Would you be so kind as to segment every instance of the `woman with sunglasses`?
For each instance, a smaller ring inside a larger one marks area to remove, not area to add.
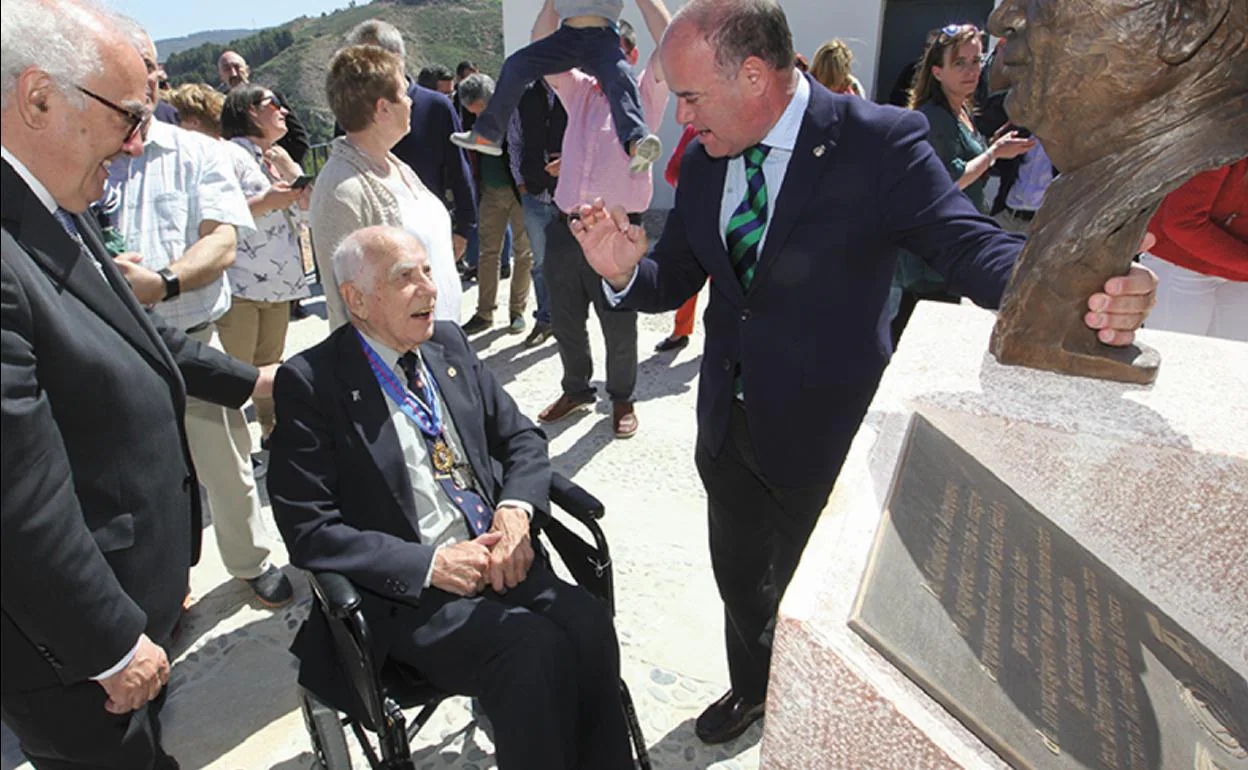
[[[1019,137],[1016,131],[1007,132],[990,143],[976,129],[973,118],[974,104],[973,95],[979,83],[983,64],[982,32],[971,24],[951,24],[941,29],[932,37],[916,70],[908,107],[924,114],[930,125],[928,140],[956,183],[982,214],[990,213],[985,191],[988,170],[997,160],[1016,157],[1031,149],[1036,141]],[[958,297],[947,293],[943,277],[915,255],[902,251],[899,257],[892,302],[894,309],[893,337],[896,344],[912,309],[919,299],[958,301]]]
[[[287,171],[274,164],[270,151],[287,132],[285,112],[268,89],[255,84],[243,84],[233,88],[225,98],[221,113],[221,136],[243,149],[261,173],[249,173],[241,183],[257,228],[238,242],[235,262],[227,271],[232,293],[231,309],[216,322],[223,346],[230,355],[259,367],[281,361],[289,324],[290,303],[310,295],[298,240],[302,209],[308,208],[308,188],[292,189]],[[256,398],[255,404],[264,442],[274,424],[273,400]]]

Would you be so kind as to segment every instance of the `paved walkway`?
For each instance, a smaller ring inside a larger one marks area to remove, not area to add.
[[[688,348],[676,354],[655,354],[652,347],[671,330],[672,315],[642,316],[639,325],[638,436],[625,442],[612,439],[609,401],[549,429],[552,465],[601,498],[608,511],[603,523],[616,562],[617,624],[623,655],[623,673],[632,690],[656,768],[716,768],[738,770],[758,767],[759,725],[735,742],[719,747],[704,747],[692,734],[693,719],[727,688],[719,604],[709,566],[703,494],[693,464],[696,382],[702,346],[701,325]],[[227,578],[208,527],[202,562],[192,571],[193,606],[180,639],[164,717],[166,745],[185,768],[304,770],[314,764],[294,693],[295,662],[286,649],[310,602],[307,584],[295,572],[299,600],[277,613],[261,609],[241,582]],[[533,417],[559,394],[560,367],[554,340],[535,350],[524,350],[521,337],[499,329],[479,335],[477,349],[524,411]],[[466,698],[447,701],[417,739],[417,767],[493,768],[492,743],[473,721]],[[323,318],[311,317],[291,325],[288,355],[316,343],[327,333]],[[4,731],[2,770],[24,767],[13,736]],[[597,365],[605,360],[596,321],[590,320]],[[475,288],[464,295],[464,318],[475,308]],[[323,315],[322,302],[308,304]],[[355,767],[367,767],[360,756]]]

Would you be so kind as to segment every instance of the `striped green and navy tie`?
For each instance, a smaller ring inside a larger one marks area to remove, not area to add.
[[[759,261],[759,245],[767,223],[768,214],[767,191],[762,165],[770,149],[767,145],[758,144],[749,148],[743,154],[746,182],[746,193],[728,223],[725,241],[733,268],[744,289],[749,289]]]

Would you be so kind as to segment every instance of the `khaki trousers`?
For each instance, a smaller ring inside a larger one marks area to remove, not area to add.
[[[480,254],[478,269],[479,290],[477,315],[492,322],[495,308],[500,277],[501,254],[507,225],[511,223],[513,243],[513,260],[511,277],[509,310],[511,318],[523,316],[530,287],[533,256],[524,223],[523,207],[510,187],[482,187],[479,212]]]
[[[289,324],[290,301],[275,302],[257,301],[234,297],[229,311],[216,322],[220,340],[225,352],[237,359],[262,367],[281,361]],[[264,436],[268,436],[274,425],[274,409],[272,397],[254,399],[256,415]]]
[[[269,538],[261,517],[261,505],[250,462],[251,437],[241,410],[228,408],[193,398],[188,398],[185,423],[192,457],[200,483],[205,487],[221,558],[231,576],[246,579],[257,577],[269,566]],[[215,326],[189,335],[200,342],[222,350]]]

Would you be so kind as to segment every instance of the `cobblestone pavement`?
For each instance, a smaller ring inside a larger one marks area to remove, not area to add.
[[[693,736],[693,719],[726,689],[721,610],[710,571],[706,543],[704,496],[693,465],[694,401],[702,344],[700,325],[689,347],[675,354],[655,354],[652,347],[671,331],[671,313],[639,318],[639,374],[636,394],[640,431],[631,441],[616,441],[611,434],[609,402],[550,427],[552,464],[605,502],[604,529],[611,545],[616,569],[617,625],[623,656],[623,674],[632,691],[655,767],[744,769],[757,767],[761,729],[757,726],[732,744],[707,748]],[[305,580],[288,568],[297,585],[297,603],[276,613],[259,607],[241,582],[227,578],[208,527],[202,562],[192,571],[193,606],[180,637],[164,715],[165,745],[187,768],[303,770],[314,764],[295,694],[295,662],[286,649],[311,600]],[[553,340],[534,350],[525,350],[520,336],[498,327],[475,338],[477,349],[524,411],[532,417],[559,395],[560,364]],[[416,739],[417,768],[493,768],[492,745],[484,725],[474,722],[468,699],[447,700]],[[318,315],[292,323],[287,355],[316,343],[326,334],[322,300],[305,303]],[[4,733],[1,770],[25,767],[12,734]],[[595,319],[590,322],[600,390],[604,357]],[[464,318],[476,307],[475,286],[464,294]],[[367,767],[357,749],[356,768]]]

